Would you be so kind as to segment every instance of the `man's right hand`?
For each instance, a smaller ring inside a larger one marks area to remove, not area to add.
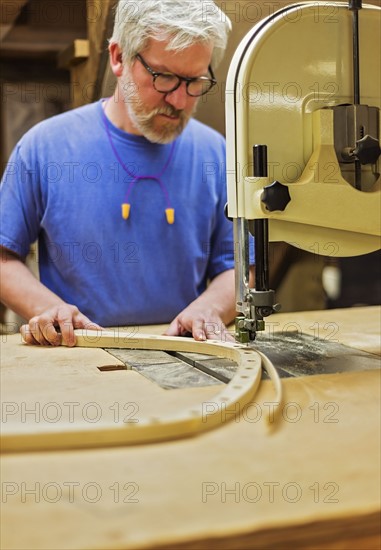
[[[28,324],[22,326],[20,331],[24,340],[27,344],[38,345],[45,345],[58,346],[62,344],[70,347],[75,346],[75,340],[74,329],[88,328],[89,329],[101,329],[101,327],[92,321],[78,310],[76,306],[65,304],[59,304],[30,319]]]

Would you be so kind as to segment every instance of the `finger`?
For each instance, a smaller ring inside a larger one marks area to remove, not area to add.
[[[229,342],[236,343],[236,341],[235,336],[226,329],[224,332],[224,341]]]
[[[65,308],[59,308],[57,312],[57,322],[59,326],[61,332],[62,338],[62,344],[67,345],[65,346],[71,347],[75,346],[76,341],[74,333],[73,319],[71,311]]]
[[[54,320],[52,316],[48,314],[43,314],[37,317],[35,322],[33,318],[29,323],[30,327],[33,321],[40,332],[42,336],[46,343],[40,342],[44,345],[60,346],[61,342],[61,335],[58,331],[54,325]]]
[[[45,338],[49,343],[50,345],[55,346],[59,346],[61,345],[62,337],[57,330],[54,325],[52,321],[48,321],[42,328],[42,331]]]
[[[75,346],[76,340],[74,329],[87,329],[96,331],[97,330],[103,330],[101,326],[96,323],[92,321],[86,316],[81,313],[77,308],[74,312],[73,317],[71,311],[64,310],[63,312],[59,312],[59,317],[58,321],[61,329],[63,341],[64,344],[71,347]]]
[[[22,326],[21,325],[20,332],[24,342],[29,345],[39,345],[39,343],[34,337],[30,330],[29,325],[26,324]]]
[[[207,339],[207,335],[204,329],[204,322],[200,320],[201,321],[194,321],[192,327],[192,335],[195,340],[200,341],[204,341]]]
[[[73,323],[74,328],[77,329],[100,330],[103,330],[103,327],[92,321],[84,315],[80,314],[79,316],[74,318]]]
[[[234,337],[229,333],[226,327],[222,321],[217,322],[205,322],[205,331],[208,339],[212,339],[217,340],[224,342],[226,341],[231,342],[235,341]]]
[[[37,344],[45,346],[52,345],[45,337],[44,333],[42,329],[41,321],[40,317],[35,317],[30,319],[27,331],[29,341],[33,338]]]
[[[167,329],[163,334],[163,335],[170,336],[180,336],[181,334],[181,325],[176,317],[171,323]]]
[[[206,335],[208,339],[220,339],[221,337],[221,323],[209,321],[204,323],[204,328]]]
[[[81,329],[85,331],[85,336],[92,336],[92,332],[94,336],[98,336],[100,331],[101,333],[104,329],[104,328],[92,321],[84,315],[81,314],[73,320],[73,325],[74,329]],[[74,334],[75,345],[77,340],[75,333]]]
[[[178,324],[178,330],[179,336],[186,337],[188,337],[192,335],[190,331],[180,322]]]

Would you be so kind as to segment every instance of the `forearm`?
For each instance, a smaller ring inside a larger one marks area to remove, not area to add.
[[[226,328],[225,325],[230,323],[234,319],[235,313],[235,299],[234,276],[234,270],[228,270],[215,277],[204,292],[175,317],[164,334],[174,336],[182,336],[189,332],[197,340],[204,340],[208,338],[227,338]]]
[[[234,270],[232,269],[223,272],[215,277],[210,283],[205,291],[195,301],[199,306],[215,308],[221,319],[226,325],[232,322],[236,314],[235,289]]]
[[[207,305],[214,306],[217,310],[221,318],[225,324],[230,324],[234,319],[236,315],[235,276],[234,268],[223,272],[214,278],[205,291],[195,302]],[[255,279],[255,266],[250,266],[249,273],[249,287],[253,287]]]
[[[29,320],[31,318],[50,308],[64,303],[62,299],[52,292],[39,281],[35,277],[23,262],[17,257],[3,249],[1,257],[0,274],[0,299],[3,304],[25,319]]]

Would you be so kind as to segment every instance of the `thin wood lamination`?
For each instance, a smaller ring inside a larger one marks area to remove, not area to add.
[[[170,415],[150,417],[130,423],[115,423],[99,426],[88,426],[85,430],[69,424],[59,431],[50,431],[2,434],[1,443],[3,452],[15,452],[36,450],[99,447],[118,445],[128,445],[172,439],[190,436],[224,423],[226,419],[240,413],[252,400],[260,383],[262,368],[265,368],[274,383],[277,393],[275,403],[281,404],[281,385],[275,369],[269,360],[255,350],[239,344],[218,342],[214,340],[198,342],[190,338],[157,336],[141,334],[137,337],[125,332],[75,330],[77,347],[136,349],[193,352],[203,353],[214,356],[220,356],[235,361],[238,365],[237,371],[232,379],[215,397],[206,410],[203,403]]]

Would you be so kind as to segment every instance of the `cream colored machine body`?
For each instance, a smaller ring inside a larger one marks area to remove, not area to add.
[[[242,342],[255,338],[256,331],[264,328],[263,318],[278,309],[274,302],[274,294],[268,287],[267,241],[284,241],[311,252],[329,256],[351,256],[363,254],[380,249],[381,224],[380,131],[381,86],[381,8],[369,5],[361,6],[361,0],[350,0],[350,4],[343,2],[305,2],[286,7],[257,24],[244,39],[234,55],[228,75],[226,101],[228,216],[234,220],[236,251],[236,283],[237,309],[243,315],[237,319],[237,336]],[[249,231],[256,236],[256,290],[248,288],[249,255],[248,251]]]

